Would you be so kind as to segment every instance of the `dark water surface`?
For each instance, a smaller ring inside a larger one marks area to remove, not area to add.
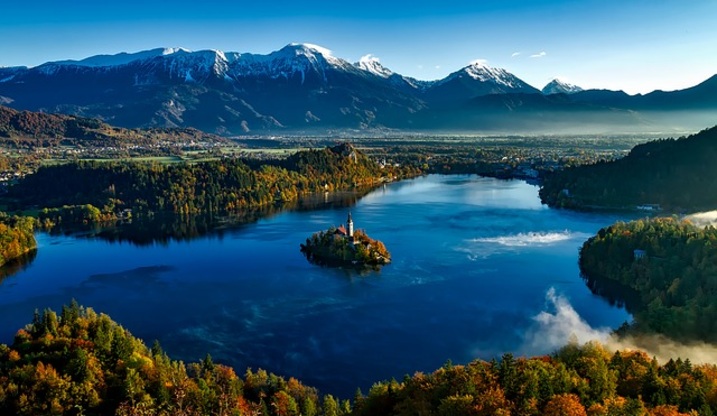
[[[240,374],[246,367],[261,368],[296,378],[325,392],[350,397],[359,385],[365,392],[374,381],[438,368],[449,359],[458,364],[477,358],[490,359],[510,350],[519,354],[546,354],[575,332],[579,337],[597,328],[616,327],[630,318],[628,313],[593,295],[579,276],[576,253],[581,243],[600,228],[618,219],[615,215],[580,213],[550,209],[540,204],[535,187],[520,181],[507,181],[469,176],[430,176],[393,184],[369,193],[350,208],[357,228],[364,228],[370,236],[383,241],[392,254],[393,264],[362,276],[355,272],[309,265],[298,247],[312,233],[344,222],[349,208],[283,212],[244,226],[190,240],[140,245],[98,239],[38,234],[39,253],[26,268],[0,282],[0,342],[10,343],[16,330],[30,321],[34,310],[49,307],[57,310],[72,299],[107,314],[149,344],[157,338],[172,358],[195,362],[209,352],[215,361],[233,365]]]

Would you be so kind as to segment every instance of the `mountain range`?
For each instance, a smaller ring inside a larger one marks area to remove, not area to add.
[[[82,60],[50,62],[32,68],[20,67],[0,68],[0,104],[17,109],[68,114],[99,119],[122,127],[189,127],[224,135],[255,133],[330,131],[337,129],[393,129],[419,131],[510,131],[514,132],[571,129],[583,131],[591,126],[615,126],[624,131],[691,128],[717,123],[717,75],[694,87],[674,92],[657,91],[643,95],[629,95],[621,91],[587,90],[556,80],[539,90],[504,69],[491,67],[481,62],[475,62],[437,81],[423,81],[395,73],[368,54],[355,64],[335,56],[327,49],[312,44],[290,44],[266,55],[205,50],[193,52],[180,48],[160,48],[142,52],[94,56]]]

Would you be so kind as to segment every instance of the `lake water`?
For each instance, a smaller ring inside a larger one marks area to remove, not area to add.
[[[74,298],[81,304],[106,313],[148,344],[157,338],[172,358],[195,362],[209,352],[215,361],[233,365],[241,374],[247,366],[294,376],[324,392],[351,398],[357,386],[366,392],[373,382],[437,368],[447,362],[464,363],[476,358],[490,359],[506,352],[529,355],[549,353],[574,334],[582,341],[631,319],[627,312],[592,294],[578,274],[577,255],[580,244],[600,228],[618,220],[618,216],[550,209],[540,204],[536,187],[523,182],[464,176],[432,175],[389,185],[368,194],[351,207],[283,212],[237,228],[189,240],[142,245],[92,238],[38,234],[39,249],[36,258],[24,269],[0,282],[0,342],[10,343],[16,330],[31,321],[34,309],[50,307],[56,310]],[[298,246],[314,232],[344,223],[350,208],[356,226],[386,244],[394,261],[380,271],[364,273],[316,266],[306,262]]]

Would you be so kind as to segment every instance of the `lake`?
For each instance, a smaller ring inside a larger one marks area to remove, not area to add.
[[[141,245],[98,238],[37,234],[39,250],[32,263],[0,282],[0,342],[10,343],[16,330],[31,321],[34,310],[48,307],[58,310],[72,299],[105,313],[150,345],[156,338],[172,358],[195,362],[210,353],[214,361],[234,366],[239,374],[250,366],[297,378],[323,392],[350,398],[358,386],[366,393],[373,382],[419,371],[431,372],[450,360],[462,364],[476,358],[489,359],[508,353],[531,355],[549,353],[575,335],[581,341],[600,336],[632,318],[626,311],[592,294],[578,274],[577,257],[580,244],[599,229],[621,218],[618,214],[580,213],[549,208],[540,204],[537,187],[521,182],[476,177],[431,175],[388,185],[370,192],[348,208],[331,205],[313,210],[287,210],[238,227],[230,227],[196,238]],[[376,273],[318,267],[309,263],[299,251],[299,245],[314,232],[343,224],[350,209],[356,226],[385,243],[394,261]]]

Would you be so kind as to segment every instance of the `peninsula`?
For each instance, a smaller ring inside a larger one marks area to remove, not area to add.
[[[354,223],[350,212],[346,224],[338,227],[332,227],[327,230],[315,233],[307,239],[305,244],[301,244],[301,250],[306,256],[309,261],[317,264],[333,266],[374,267],[390,264],[390,255],[385,246],[381,241],[371,239],[363,230],[354,230]]]

